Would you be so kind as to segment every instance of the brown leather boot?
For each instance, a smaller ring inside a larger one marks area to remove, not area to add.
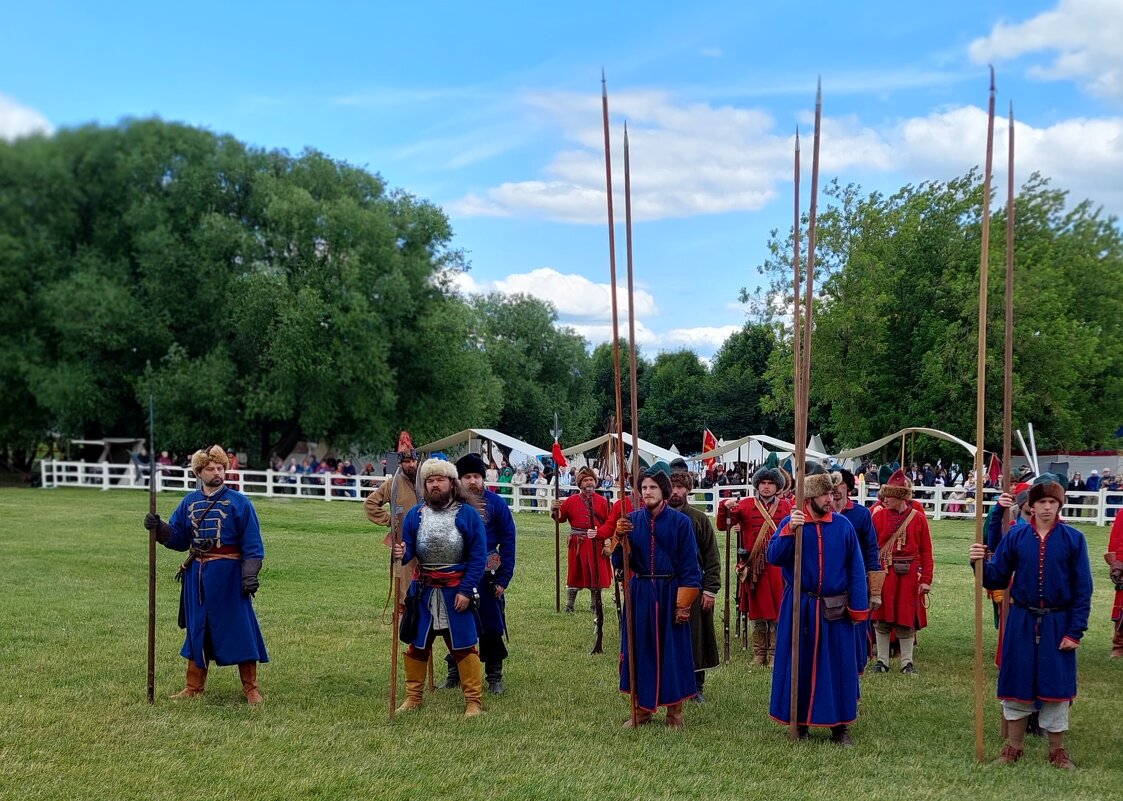
[[[207,674],[207,669],[198,667],[194,660],[189,660],[187,664],[186,683],[185,688],[179,692],[170,696],[171,700],[180,700],[187,699],[204,695],[205,691],[205,685]]]
[[[683,702],[667,706],[666,721],[667,726],[673,728],[681,728],[684,726],[683,711]]]
[[[482,700],[483,688],[482,666],[478,654],[472,653],[457,662],[460,673],[460,681],[466,705],[465,710],[465,717],[475,717],[483,714]]]
[[[642,709],[637,709],[636,716],[635,727],[646,725],[652,720],[652,712]],[[630,714],[624,721],[624,728],[634,728]]]
[[[752,635],[753,663],[759,665],[763,666],[767,664],[767,650],[768,646],[767,631],[759,629],[754,623]]]
[[[1113,634],[1111,657],[1113,659],[1123,658],[1123,631],[1118,626]]]
[[[406,698],[396,711],[400,713],[422,707],[425,683],[428,671],[428,660],[417,660],[405,655],[404,663],[406,678]]]
[[[766,634],[766,658],[765,665],[769,667],[773,666],[775,658],[775,654],[777,641],[777,623],[768,622],[768,630]]]
[[[1072,770],[1076,769],[1076,765],[1071,759],[1063,747],[1058,747],[1050,750],[1049,757],[1050,763],[1056,767],[1063,770]]]
[[[244,693],[247,699],[248,704],[252,706],[260,705],[263,701],[263,696],[261,695],[257,681],[257,661],[241,663],[238,665]]]

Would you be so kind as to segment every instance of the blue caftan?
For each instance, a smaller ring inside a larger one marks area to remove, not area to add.
[[[989,589],[1004,589],[1009,583],[1011,600],[1002,643],[1002,657],[997,688],[997,698],[1031,704],[1040,701],[1069,701],[1077,695],[1076,650],[1058,650],[1062,639],[1068,637],[1078,642],[1087,628],[1091,604],[1092,580],[1086,540],[1081,532],[1061,522],[1057,523],[1042,540],[1031,525],[1023,522],[1012,527],[1000,541],[991,559],[984,563],[984,586]]]
[[[464,502],[455,515],[455,525],[464,540],[464,562],[447,566],[449,571],[463,571],[463,576],[455,586],[432,587],[415,577],[408,592],[419,597],[419,622],[417,635],[412,642],[413,647],[424,650],[430,646],[429,637],[434,622],[429,598],[434,591],[442,592],[448,619],[452,649],[472,648],[478,641],[477,611],[474,605],[461,612],[455,611],[455,595],[462,594],[472,599],[477,593],[484,571],[487,553],[484,523],[476,509]],[[407,513],[403,521],[402,535],[404,548],[403,565],[408,563],[416,556],[415,545],[424,504],[418,504]]]
[[[634,529],[630,534],[632,576],[629,587],[633,609],[637,706],[653,713],[659,706],[674,705],[697,694],[690,625],[674,623],[678,587],[701,587],[702,577],[693,527],[688,516],[664,504],[653,516],[645,507],[628,515]],[[622,631],[619,690],[629,693],[628,638]],[[623,563],[618,549],[613,559],[618,566]]]
[[[245,495],[224,485],[218,492],[209,497],[197,490],[185,496],[168,521],[171,533],[165,546],[175,551],[186,551],[193,545],[209,544],[211,554],[223,553],[230,558],[196,558],[183,575],[183,604],[186,629],[181,655],[205,669],[211,660],[222,666],[251,662],[268,662],[268,656],[250,596],[242,594],[241,559],[263,559],[264,551],[259,521],[253,505]]]
[[[857,535],[867,573],[883,571],[879,556],[878,538],[869,509],[862,505],[849,501],[841,513],[853,526]],[[870,655],[870,646],[873,640],[872,622],[867,620],[855,627],[856,653],[859,675],[863,674]]]
[[[496,586],[508,587],[513,577],[516,553],[516,528],[511,512],[501,497],[487,489],[483,494],[486,518],[485,524],[487,556],[486,567],[481,580],[479,609],[481,657],[485,662],[508,657],[502,637],[506,632],[505,608],[506,604],[505,596],[497,596],[495,590]]]
[[[852,723],[856,719],[859,693],[858,667],[855,657],[855,639],[868,617],[868,597],[865,565],[861,546],[851,523],[842,515],[829,512],[824,519],[803,525],[799,694],[797,724],[826,727]],[[792,589],[795,540],[789,529],[789,518],[785,519],[768,544],[767,559],[782,569],[785,583],[779,621],[775,661],[773,668],[770,717],[787,725],[791,719]],[[849,593],[848,614],[838,621],[826,620],[824,598]]]

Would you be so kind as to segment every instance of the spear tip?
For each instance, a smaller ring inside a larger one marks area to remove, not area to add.
[[[993,94],[995,91],[995,70],[993,65],[988,65],[990,73],[990,92]]]
[[[797,123],[795,134],[795,150],[798,152],[800,148],[800,136],[799,127]]]

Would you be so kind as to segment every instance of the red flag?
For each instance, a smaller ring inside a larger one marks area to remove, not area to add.
[[[552,457],[557,467],[564,468],[568,466],[567,460],[562,452],[561,444],[555,440],[552,450]]]
[[[987,476],[990,486],[993,487],[997,486],[1002,474],[1001,462],[996,453],[993,454],[988,467]]]
[[[704,430],[702,445],[702,452],[708,452],[718,447],[717,439],[708,428]],[[704,462],[707,469],[711,469],[716,461],[716,458],[709,458]]]

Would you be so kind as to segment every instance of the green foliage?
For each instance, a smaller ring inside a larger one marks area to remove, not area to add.
[[[750,434],[765,434],[776,436],[791,427],[789,422],[785,424],[779,416],[771,413],[768,403],[770,390],[768,367],[778,344],[775,327],[766,323],[750,323],[729,337],[714,355],[704,413],[704,420],[717,437],[733,439]]]
[[[265,705],[247,708],[233,666],[212,669],[204,699],[174,703],[165,697],[181,689],[184,675],[174,573],[183,555],[158,549],[155,705],[145,703],[146,534],[139,524],[147,505],[140,493],[68,489],[36,491],[0,489],[0,546],[5,556],[5,619],[0,642],[0,798],[34,801],[82,798],[145,799],[217,798],[272,799],[591,799],[614,795],[630,799],[881,799],[895,791],[937,801],[977,798],[1090,801],[1108,798],[1118,776],[1118,722],[1123,714],[1117,662],[1109,661],[1111,590],[1099,563],[1091,624],[1078,652],[1080,691],[1066,743],[1080,770],[1065,773],[1049,766],[1044,742],[1029,737],[1025,758],[1015,767],[978,766],[974,757],[973,576],[964,557],[974,529],[967,521],[933,523],[936,572],[928,621],[917,649],[918,676],[866,675],[854,749],[842,751],[817,731],[810,742],[795,744],[766,716],[772,676],[734,641],[730,664],[708,672],[705,704],[688,704],[681,732],[656,723],[633,733],[621,729],[628,701],[617,691],[619,634],[608,602],[603,655],[589,656],[593,632],[584,591],[575,616],[554,612],[554,525],[545,515],[519,514],[518,564],[507,599],[511,641],[503,696],[485,695],[485,716],[466,721],[459,691],[427,693],[423,709],[388,720],[390,625],[380,611],[387,591],[387,550],[357,503],[256,499],[267,555],[255,604],[272,661],[258,670]],[[993,759],[1000,746],[993,657],[996,640],[987,603],[984,633],[986,754]],[[1093,553],[1106,542],[1106,529],[1087,529]],[[160,494],[160,512],[168,515],[179,496]],[[443,674],[443,644],[434,648],[438,680]]]
[[[614,355],[612,343],[602,343],[594,349],[590,362],[590,390],[595,406],[596,435],[608,432],[616,416]],[[620,367],[623,431],[631,433],[631,391],[630,374],[631,364],[628,341],[622,337],[618,342]],[[637,409],[643,433],[647,428],[648,420],[643,411],[650,392],[652,366],[639,351],[636,362],[637,382]]]
[[[675,444],[682,452],[696,451],[700,446],[704,424],[712,399],[707,397],[708,371],[695,353],[686,349],[670,353],[662,353],[657,356],[651,370],[650,387],[641,419],[642,437],[665,447]]]
[[[833,182],[824,192],[831,202],[820,215],[810,414],[812,429],[821,428],[828,442],[840,447],[857,445],[909,425],[928,425],[962,435],[974,430],[982,184],[977,171],[949,181],[907,186],[890,197]],[[1014,426],[1034,422],[1041,447],[1081,449],[1108,445],[1123,415],[1123,352],[1118,347],[1123,319],[1123,284],[1113,278],[1123,267],[1123,239],[1115,221],[1085,202],[1065,211],[1065,195],[1034,174],[1016,199],[1014,350]],[[987,441],[991,448],[1001,442],[1002,421],[1005,210],[992,219],[988,302]],[[761,268],[772,280],[770,301],[760,316],[774,322],[791,302],[790,233],[785,243],[773,232],[769,257]],[[790,325],[782,348],[774,349],[768,370],[772,393],[764,407],[780,416],[791,414]]]
[[[0,416],[0,440],[7,444],[45,436],[49,430],[65,436],[143,432],[148,393],[157,395],[163,446],[181,452],[218,439],[256,454],[285,453],[300,439],[330,440],[342,446],[378,448],[392,444],[399,426],[413,428],[420,437],[441,435],[456,425],[492,422],[498,413],[488,361],[471,342],[472,318],[462,301],[440,284],[439,275],[462,264],[442,211],[401,191],[388,191],[381,178],[309,150],[298,156],[252,149],[230,137],[153,119],[106,128],[86,127],[0,145],[0,289],[11,303],[0,327],[0,393],[12,401]]]

